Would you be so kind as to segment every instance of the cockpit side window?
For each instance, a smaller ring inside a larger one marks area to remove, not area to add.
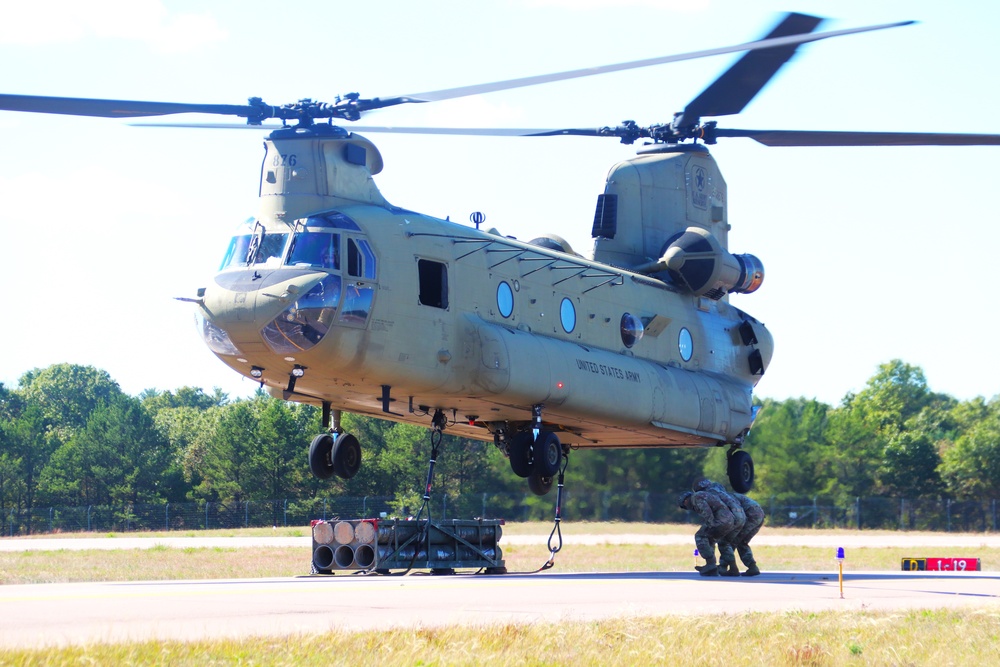
[[[369,243],[363,239],[348,238],[347,251],[347,267],[348,275],[356,277],[371,279],[375,279],[376,275],[376,259]]]

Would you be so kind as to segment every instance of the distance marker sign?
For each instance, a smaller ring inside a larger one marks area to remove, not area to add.
[[[981,562],[979,558],[902,558],[902,571],[981,571]]]

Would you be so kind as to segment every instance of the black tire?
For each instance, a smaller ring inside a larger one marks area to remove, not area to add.
[[[727,471],[731,486],[738,493],[747,493],[753,488],[754,476],[754,465],[750,454],[742,450],[737,450],[728,455],[728,469]]]
[[[332,435],[328,433],[324,433],[316,436],[310,445],[309,452],[309,464],[312,474],[319,479],[328,479],[333,476],[335,472],[333,464],[332,454],[334,443],[334,439]]]
[[[356,475],[360,468],[362,460],[362,453],[360,444],[356,437],[347,433],[341,433],[336,439],[332,454],[332,464],[335,474],[343,479],[349,479]]]
[[[532,462],[533,470],[538,472],[542,477],[552,477],[558,474],[562,460],[563,451],[558,437],[555,433],[541,430],[534,444]]]
[[[529,476],[532,470],[531,459],[531,446],[533,435],[530,431],[515,433],[510,439],[508,447],[509,460],[512,471],[520,477],[525,478]]]
[[[528,477],[528,482],[529,488],[535,495],[542,496],[547,494],[551,490],[553,483],[553,478],[550,476],[545,476],[538,473],[538,471],[533,471]]]

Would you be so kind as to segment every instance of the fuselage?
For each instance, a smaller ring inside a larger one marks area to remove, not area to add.
[[[370,143],[355,136],[270,139],[262,177],[262,214],[234,236],[219,274],[200,294],[203,335],[213,350],[227,365],[287,399],[429,426],[429,414],[440,409],[450,419],[449,432],[489,440],[498,427],[515,428],[528,424],[533,406],[543,405],[546,427],[558,431],[562,442],[576,446],[686,446],[738,442],[752,423],[751,392],[771,357],[772,339],[764,326],[726,300],[694,295],[662,278],[589,260],[556,245],[525,242],[390,206],[382,199],[370,177],[382,164]],[[294,179],[282,162],[314,182],[323,180],[318,192],[290,193],[279,186]]]

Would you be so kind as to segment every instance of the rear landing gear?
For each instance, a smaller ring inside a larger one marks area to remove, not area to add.
[[[499,430],[495,436],[495,442],[499,448],[507,453],[512,471],[520,477],[528,479],[529,488],[537,495],[546,495],[551,489],[554,477],[559,473],[565,452],[556,433],[541,429],[541,405],[535,405],[533,409],[532,429],[518,432],[511,435],[502,434]]]
[[[510,439],[508,443],[508,453],[510,466],[513,472],[519,477],[526,478],[531,474],[532,468],[532,446],[533,436],[530,431],[525,431],[514,434]]]
[[[550,491],[553,484],[553,476],[544,476],[535,471],[528,476],[528,484],[529,488],[534,494],[539,496],[546,495]]]
[[[740,449],[733,448],[727,454],[727,471],[730,483],[734,491],[738,493],[747,493],[752,489],[754,480],[754,466],[751,455],[747,452]]]

